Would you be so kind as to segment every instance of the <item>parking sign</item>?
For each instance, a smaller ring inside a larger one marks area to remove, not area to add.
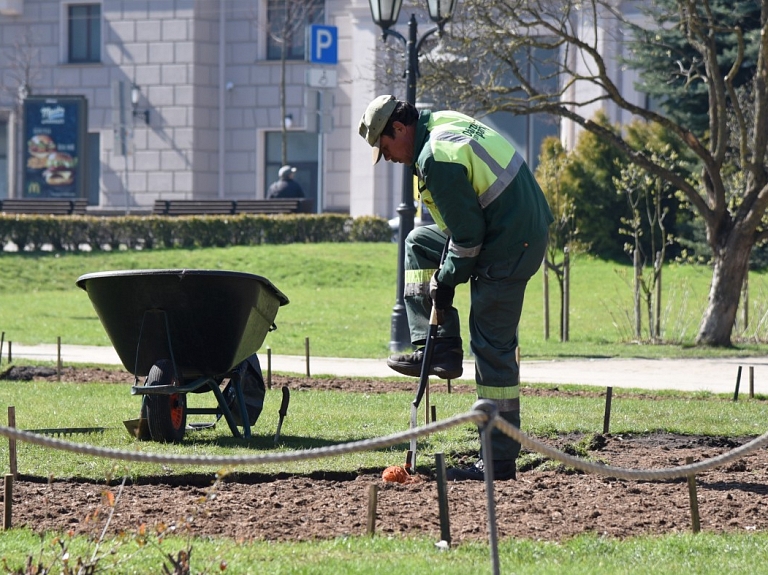
[[[316,25],[309,25],[307,29],[308,42],[306,42],[308,49],[306,60],[313,63],[322,64],[338,64],[338,30],[336,26]]]

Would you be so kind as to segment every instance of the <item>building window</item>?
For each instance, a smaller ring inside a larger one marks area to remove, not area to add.
[[[267,60],[282,60],[283,46],[285,46],[285,57],[289,60],[303,60],[305,53],[305,29],[307,25],[324,23],[324,0],[268,0],[268,13],[269,31],[267,43]]]
[[[318,195],[318,181],[317,177],[318,165],[318,133],[290,131],[287,134],[287,150],[288,164],[298,168],[294,178],[301,186],[306,199],[313,200],[313,206],[317,207]],[[266,132],[265,147],[265,166],[263,183],[265,192],[273,181],[277,179],[279,168],[284,164],[281,160],[282,140],[282,131]]]
[[[101,4],[73,4],[68,6],[68,63],[88,63],[101,61]]]

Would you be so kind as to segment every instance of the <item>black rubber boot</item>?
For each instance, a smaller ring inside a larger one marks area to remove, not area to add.
[[[485,475],[483,460],[481,459],[471,466],[464,468],[449,468],[446,472],[446,478],[450,481],[458,481],[469,480],[484,481]],[[515,460],[493,460],[494,476],[494,480],[503,480],[516,479],[516,465]]]
[[[463,370],[463,352],[461,338],[457,337],[435,339],[429,374],[444,379],[455,379],[461,377]],[[386,363],[389,367],[401,374],[414,377],[420,377],[424,348],[420,348],[409,354],[396,354],[389,357]]]

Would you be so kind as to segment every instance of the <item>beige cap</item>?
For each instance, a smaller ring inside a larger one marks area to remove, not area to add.
[[[393,95],[381,95],[376,98],[369,104],[360,121],[359,128],[359,134],[373,147],[373,153],[372,160],[375,165],[381,158],[380,141],[380,136],[398,102],[398,101]]]
[[[289,165],[285,165],[280,168],[278,173],[278,177],[283,178],[289,174],[289,173],[293,174],[298,170],[294,167]]]

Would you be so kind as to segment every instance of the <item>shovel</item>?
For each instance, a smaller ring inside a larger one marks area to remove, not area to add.
[[[418,409],[427,387],[429,379],[429,374],[434,347],[434,343],[437,336],[438,322],[438,313],[433,303],[431,310],[428,333],[424,348],[419,383],[416,394],[411,406],[410,419],[410,429],[415,429],[417,426]],[[408,452],[405,468],[412,473],[416,473],[416,437],[410,439],[410,448]],[[441,257],[438,270],[442,267],[446,257],[450,241],[450,236],[446,242]]]

